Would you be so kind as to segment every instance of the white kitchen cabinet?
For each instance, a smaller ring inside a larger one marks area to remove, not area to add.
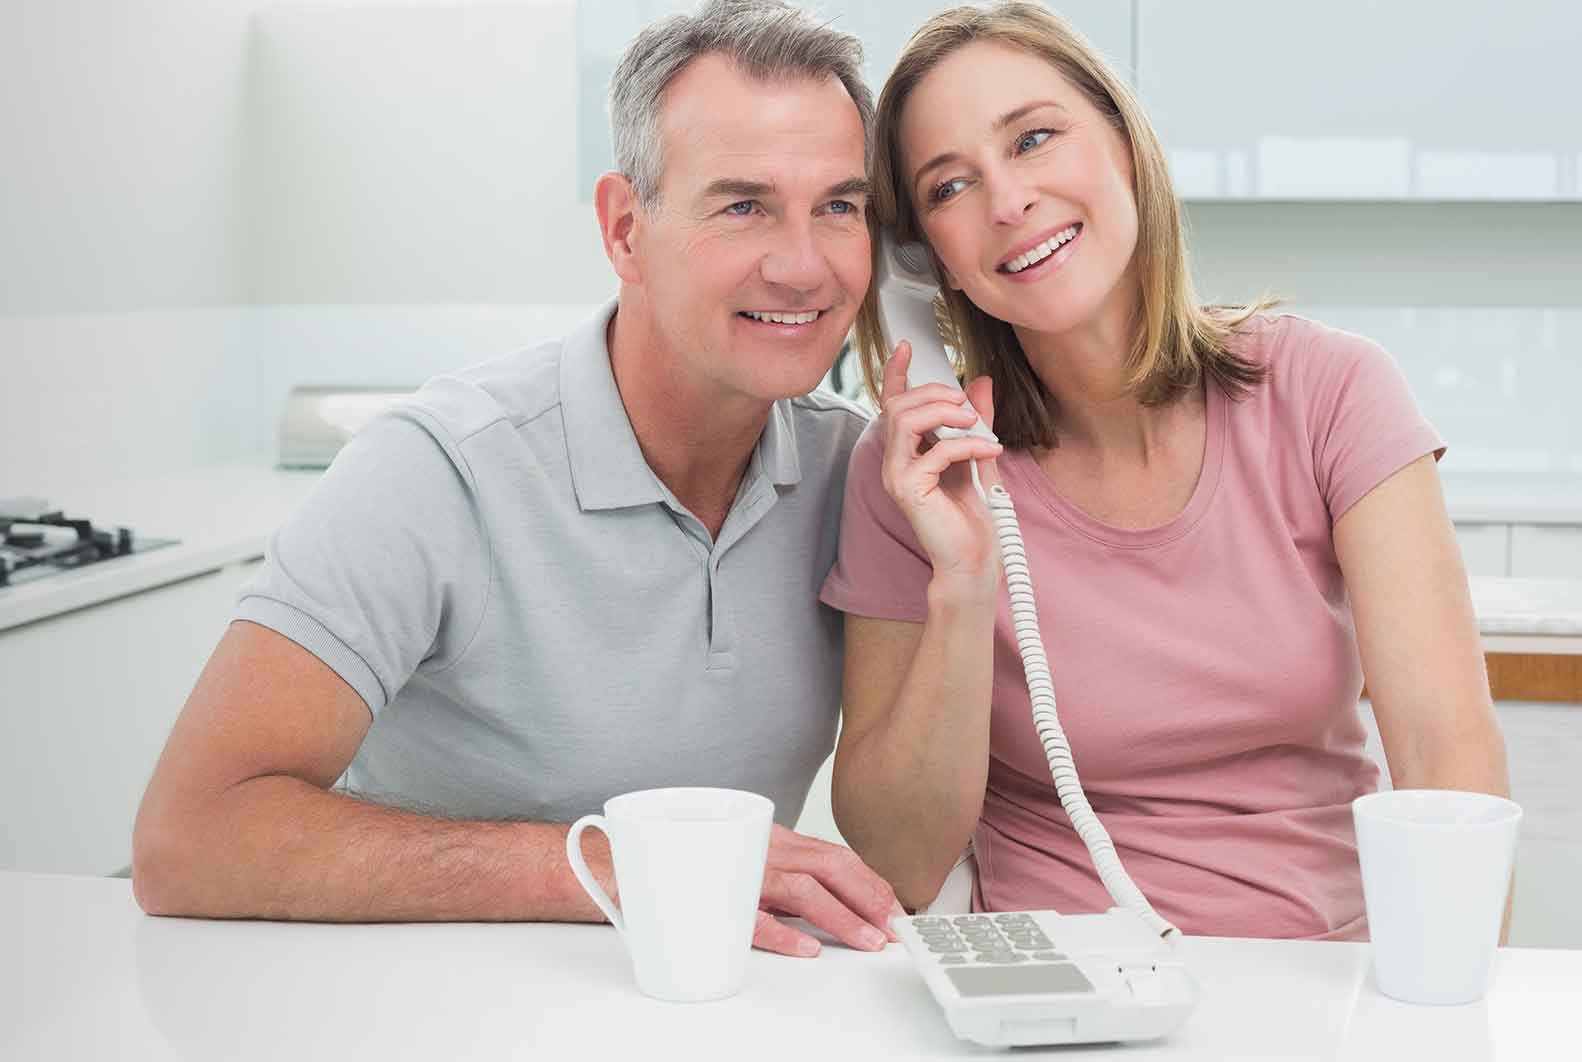
[[[0,869],[91,874],[110,874],[131,862],[131,832],[137,805],[174,720],[227,623],[237,590],[257,564],[246,562],[0,632],[0,761]]]
[[[817,5],[826,16],[835,16],[835,26],[862,39],[870,84],[876,97],[906,42],[927,19],[944,7],[935,0],[838,0]],[[1048,5],[1077,29],[1129,79],[1132,65],[1132,5],[1114,0],[1057,0]],[[635,15],[624,13],[629,0],[604,0],[608,5],[622,7],[622,19],[633,19]]]
[[[1511,527],[1511,576],[1525,578],[1582,579],[1582,526],[1570,525],[1551,525],[1517,524]]]
[[[1447,4],[1434,0],[1338,0],[1320,5],[1271,4],[1256,0],[1136,0],[1137,86],[1167,148],[1181,197],[1343,200],[1574,200],[1582,198],[1582,128],[1574,113],[1582,89],[1576,55],[1582,52],[1582,8],[1568,0],[1507,0],[1500,4]]]
[[[1509,545],[1509,526],[1504,524],[1455,523],[1455,532],[1462,554],[1468,576],[1491,576],[1502,577],[1508,575]]]

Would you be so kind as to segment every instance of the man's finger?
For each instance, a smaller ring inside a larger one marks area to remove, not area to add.
[[[813,957],[819,954],[822,947],[816,938],[781,922],[767,911],[759,910],[753,940],[753,947],[772,952],[795,957]]]
[[[890,884],[870,868],[850,848],[787,831],[772,838],[768,861],[769,872],[800,873],[814,878],[845,907],[872,926],[889,935],[889,922],[896,912],[896,896]]]
[[[842,903],[812,875],[798,872],[788,873],[769,872],[765,877],[762,898],[764,904],[800,917],[832,935],[851,948],[867,951],[883,950],[887,940],[887,935]]]

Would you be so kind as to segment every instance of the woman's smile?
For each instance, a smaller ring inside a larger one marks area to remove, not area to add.
[[[1084,229],[1082,222],[1075,222],[1058,230],[1052,234],[1037,239],[1030,248],[1013,253],[996,265],[996,271],[1010,280],[1022,283],[1032,282],[1058,271],[1076,251],[1076,245]]]

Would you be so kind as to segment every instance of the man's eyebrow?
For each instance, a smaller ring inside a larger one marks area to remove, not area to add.
[[[773,183],[739,178],[720,178],[710,183],[699,198],[728,197],[738,199],[760,198],[773,195],[777,189]],[[868,196],[871,192],[871,183],[864,177],[852,177],[837,183],[825,192],[826,197],[833,198],[852,196]]]
[[[998,132],[1034,111],[1044,107],[1053,107],[1057,109],[1064,110],[1059,103],[1051,100],[1040,100],[1027,103],[1015,108],[998,117],[992,124],[992,128]],[[955,152],[945,152],[931,159],[917,170],[912,183],[914,188],[925,173],[939,166],[956,161],[961,157]]]
[[[853,176],[831,187],[826,193],[827,198],[858,197],[867,197],[871,195],[872,187],[871,182],[865,178]]]
[[[705,188],[700,198],[705,199],[724,196],[736,198],[758,198],[772,194],[776,187],[771,183],[738,178],[721,178],[713,181]]]

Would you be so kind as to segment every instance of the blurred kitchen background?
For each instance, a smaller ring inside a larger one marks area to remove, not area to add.
[[[270,531],[313,484],[316,470],[280,470],[282,419],[295,386],[411,390],[431,374],[508,352],[564,329],[615,290],[589,200],[593,179],[609,165],[603,87],[620,51],[643,23],[690,5],[652,0],[273,4],[255,0],[3,0],[0,28],[0,500],[177,543],[0,589],[0,868],[106,873],[128,862],[131,813],[166,733]],[[1277,3],[1253,0],[1069,0],[1053,3],[1129,75],[1162,134],[1187,216],[1201,294],[1220,303],[1280,293],[1293,309],[1377,338],[1397,357],[1421,405],[1450,443],[1441,472],[1470,573],[1479,579],[1487,649],[1535,658],[1501,701],[1517,797],[1528,809],[1519,864],[1518,941],[1582,946],[1582,920],[1561,902],[1582,889],[1582,536],[1582,8],[1568,0]],[[811,4],[866,41],[876,91],[907,35],[938,5],[917,0],[852,0]],[[377,398],[339,394],[339,406],[298,402],[331,435],[365,417]],[[816,792],[808,829],[834,833]],[[849,390],[854,374],[839,366],[829,383]]]

